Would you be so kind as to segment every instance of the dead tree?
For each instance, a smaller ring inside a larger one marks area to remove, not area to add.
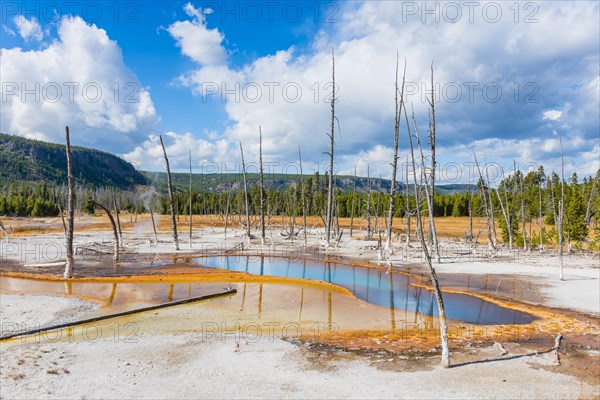
[[[431,115],[429,134],[430,136],[431,169],[430,178],[430,196],[427,198],[429,211],[429,218],[428,218],[433,247],[436,257],[437,263],[441,262],[441,258],[439,249],[439,245],[435,223],[434,216],[435,179],[436,161],[436,152],[435,148],[436,142],[435,103],[435,91],[433,71],[433,61],[431,67],[431,100],[429,100]]]
[[[523,243],[524,241],[523,248],[525,252],[527,249],[526,224],[525,205],[525,200],[524,183],[523,174],[519,171],[518,175],[517,172],[516,159],[513,162],[515,173],[515,177],[519,176],[515,183],[519,182],[518,183],[519,190],[520,194],[521,210],[521,217],[522,231]]]
[[[356,193],[356,175],[357,177],[356,170],[356,165],[355,163],[354,170],[353,184],[352,197],[351,209],[350,230],[350,238],[352,238],[353,234],[353,224],[355,207]]]
[[[123,245],[123,239],[120,221],[120,216],[119,205],[116,200],[117,195],[113,192],[112,196],[114,209],[116,217],[116,222],[118,233],[118,238],[119,245],[122,249]]]
[[[68,235],[67,230],[68,232],[67,225],[64,215],[63,209],[61,203],[62,200],[59,199],[57,202],[57,207],[58,205],[59,212],[61,219],[63,230],[64,235],[65,239],[65,241]]]
[[[112,214],[108,208],[99,203],[92,199],[89,200],[96,206],[102,209],[107,215],[109,219],[113,231],[114,241],[114,247],[113,262],[119,262],[120,239],[118,233],[117,226],[114,219]]]
[[[260,176],[260,222],[261,240],[261,244],[264,245],[266,240],[265,229],[265,206],[264,179],[264,175],[262,153],[262,133],[260,125],[259,128],[259,162],[260,170],[259,168]]]
[[[303,224],[304,246],[307,246],[307,223],[306,216],[307,212],[306,208],[305,191],[305,187],[304,183],[302,165],[302,161],[300,148],[298,145],[299,160],[299,164],[301,184],[301,198],[302,206]]]
[[[381,193],[382,195],[381,188],[381,176],[380,176],[378,184],[377,197],[377,201],[375,205],[375,230],[377,231],[378,241],[378,248],[381,254],[382,249],[381,242],[381,233],[379,215],[380,215],[380,211]]]
[[[192,205],[192,167],[191,152],[191,148],[189,151],[189,245],[191,249],[192,247],[192,229],[193,224]]]
[[[375,224],[377,231],[377,248],[379,252],[378,257],[380,261],[384,261],[385,256],[383,247],[382,242],[382,236],[381,223],[379,218],[381,201],[383,198],[383,193],[381,185],[382,180],[380,174],[378,188],[378,193],[376,208],[375,212],[376,214],[376,220]],[[381,208],[381,213],[382,217],[385,214],[383,209],[384,205]]]
[[[487,188],[486,193],[488,196],[488,202],[490,213],[489,211],[490,216],[491,226],[494,248],[498,247],[497,246],[497,237],[495,221],[495,215],[493,205],[492,197],[490,191],[491,191],[491,187],[488,172],[488,166],[486,160],[485,173]]]
[[[598,183],[599,177],[597,176],[596,178],[592,178],[594,182],[593,183],[588,200],[586,209],[585,218],[585,224],[589,226],[590,225],[591,217],[591,212],[592,208],[591,207],[594,196],[597,183]]]
[[[227,238],[227,232],[229,216],[230,200],[230,193],[228,190],[227,194],[226,207],[225,213],[224,230],[224,240],[228,239]]]
[[[403,107],[405,115],[413,169],[414,191],[416,205],[417,233],[427,262],[437,304],[439,313],[440,327],[440,333],[442,345],[442,355],[441,364],[444,369],[450,367],[450,359],[448,334],[445,311],[442,295],[438,280],[437,275],[432,263],[431,257],[429,253],[425,239],[424,232],[423,223],[421,218],[419,189],[417,184],[416,165],[413,147],[412,136],[410,129],[408,118],[405,107]]]
[[[398,150],[399,132],[401,112],[402,106],[404,99],[405,75],[406,71],[406,60],[405,62],[401,90],[398,86],[398,69],[399,65],[398,54],[397,55],[395,87],[395,107],[394,130],[394,153],[391,165],[392,169],[388,215],[386,230],[386,234],[387,236],[385,250],[392,251],[392,229],[394,210],[394,200],[396,184],[397,165],[398,157]],[[398,95],[400,91],[400,100],[398,100]]]
[[[411,237],[411,211],[410,206],[409,187],[408,183],[409,179],[408,162],[408,155],[407,157],[406,167],[405,182],[406,180],[405,186],[406,208],[405,213],[407,220],[407,231],[406,242],[409,246],[410,243]]]
[[[335,59],[332,47],[332,87],[331,110],[331,117],[330,132],[328,135],[330,139],[330,148],[329,152],[330,160],[329,177],[327,210],[326,231],[326,241],[328,246],[330,243],[331,229],[333,209],[334,179],[333,180],[334,166],[334,142],[335,118]]]
[[[134,223],[137,224],[138,205],[137,191],[134,195],[134,199],[133,203],[134,209]]]
[[[7,229],[6,229],[1,220],[0,221],[0,228],[2,231],[4,233],[6,242],[8,242],[8,240],[9,238]]]
[[[296,234],[295,226],[296,212],[297,208],[296,205],[297,191],[297,187],[298,186],[294,185],[291,195],[292,195],[291,203],[290,201],[291,211],[291,229],[290,236],[291,242],[293,245],[294,238]]]
[[[542,184],[543,176],[541,173],[538,177],[538,182],[539,204],[539,217],[538,221],[539,227],[539,233],[540,245],[539,252],[542,253],[544,249],[543,246],[543,227],[542,206]]]
[[[508,209],[509,205],[508,200],[506,186],[506,180],[504,183],[504,192],[506,204],[504,204],[497,188],[495,191],[497,195],[501,209],[507,228],[509,243],[509,249],[513,250],[512,249],[513,245],[512,228],[512,219],[511,221],[512,212]]]
[[[425,159],[421,144],[416,120],[413,109],[411,113],[415,132],[414,135],[420,155],[420,166],[421,176],[424,180],[424,186],[426,197],[427,209],[428,207],[429,234],[432,240],[431,243],[433,251],[436,255],[436,261],[439,263],[441,259],[439,252],[439,248],[436,247],[437,243],[437,236],[435,233],[435,225],[432,223],[433,219],[433,193],[431,193],[431,187],[427,177]]]
[[[469,186],[467,198],[468,202],[467,206],[468,210],[469,222],[468,241],[471,243],[473,240],[473,225],[472,204],[472,196],[471,189]]]
[[[66,262],[64,274],[64,278],[72,278],[74,265],[73,248],[74,220],[75,196],[75,187],[72,166],[72,156],[70,142],[69,129],[67,125],[66,130],[66,147],[67,169],[68,186],[67,205],[67,219],[66,242]]]
[[[367,229],[367,235],[365,239],[366,240],[370,240],[372,239],[371,218],[371,185],[370,170],[369,165],[367,165],[368,185],[367,201],[366,205],[366,209]]]
[[[488,205],[488,197],[486,193],[486,182],[483,178],[479,164],[476,156],[474,152],[473,153],[476,165],[480,177],[479,184],[480,188],[484,202],[485,211],[486,217],[487,233],[488,243],[488,250],[495,252],[495,245],[492,239],[492,231],[491,233],[492,228],[490,220],[490,209]]]
[[[246,228],[247,240],[249,244],[251,237],[250,226],[249,202],[247,183],[245,164],[242,145],[240,141],[240,148],[242,164],[243,179],[244,187],[245,208],[246,220]]]
[[[559,132],[559,137],[561,152],[561,199],[559,203],[559,217],[558,221],[559,229],[558,236],[559,234],[559,246],[560,268],[560,280],[564,280],[563,263],[563,256],[564,234],[563,230],[564,210],[564,201],[565,197],[564,192],[564,161],[562,140],[562,136]]]
[[[177,224],[175,211],[175,207],[173,193],[172,182],[169,163],[167,155],[163,141],[162,136],[159,136],[161,145],[163,150],[164,157],[166,166],[167,177],[168,191],[169,195],[170,209],[172,224],[172,229],[175,248],[178,252],[179,248],[179,244],[177,230]]]
[[[155,240],[155,244],[157,247],[158,243],[158,239],[156,226],[153,212],[152,205],[152,198],[151,196],[149,208],[150,208],[150,213],[153,230]]]

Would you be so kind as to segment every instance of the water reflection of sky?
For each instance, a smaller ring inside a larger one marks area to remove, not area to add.
[[[324,263],[315,261],[268,257],[220,256],[194,259],[197,263],[213,268],[244,272],[252,274],[326,281],[348,289],[358,298],[374,304],[429,315],[438,315],[437,304],[432,291],[424,290],[414,286],[415,278],[392,272],[388,274],[384,270],[333,263]],[[509,324],[527,324],[535,320],[534,316],[520,311],[502,307],[476,297],[462,294],[444,293],[443,297],[447,315],[449,319],[484,325]]]

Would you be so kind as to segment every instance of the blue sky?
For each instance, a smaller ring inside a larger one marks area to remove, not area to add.
[[[163,122],[158,130],[197,131],[199,125],[208,130],[222,130],[228,116],[224,111],[221,102],[204,100],[174,82],[175,78],[194,66],[193,62],[181,55],[172,37],[163,29],[175,21],[186,17],[184,7],[189,1],[148,1],[124,1],[118,6],[109,1],[81,1],[76,5],[63,2],[48,5],[43,2],[18,2],[15,9],[4,4],[2,21],[4,26],[16,31],[11,19],[20,14],[27,18],[36,17],[43,28],[49,30],[50,38],[56,37],[56,24],[58,19],[54,13],[55,8],[62,16],[70,11],[107,32],[110,38],[119,44],[126,64],[138,77],[142,85],[150,87],[153,100]],[[258,1],[259,8],[248,7],[242,2],[198,2],[197,4],[215,8],[214,18],[210,18],[211,27],[217,28],[225,34],[231,56],[229,61],[232,66],[241,66],[255,59],[292,46],[305,47],[323,24],[314,2],[293,2],[293,7],[284,8]],[[25,40],[19,35],[9,35],[5,29],[2,33],[2,48],[20,47],[26,50],[35,50],[45,47],[37,41]],[[329,2],[323,2],[321,12],[332,12],[325,8]],[[260,8],[261,16],[254,12]],[[301,10],[297,18],[295,10]]]
[[[198,172],[205,166],[222,168],[238,161],[238,142],[242,142],[250,160],[257,158],[259,124],[263,130],[265,158],[280,169],[297,158],[298,145],[308,166],[321,169],[326,162],[329,109],[326,96],[330,92],[331,48],[335,49],[339,93],[337,105],[341,133],[336,146],[338,172],[350,173],[356,164],[360,175],[366,174],[367,164],[375,175],[389,176],[389,164],[392,153],[394,74],[396,51],[407,64],[407,103],[413,105],[422,136],[427,134],[428,113],[429,67],[434,61],[436,88],[441,96],[436,104],[439,159],[441,166],[458,164],[468,168],[474,150],[480,158],[509,167],[516,159],[521,165],[537,163],[556,170],[559,156],[558,133],[563,135],[568,170],[591,175],[599,168],[599,8],[597,2],[477,2],[473,9],[463,3],[394,1],[374,2],[207,2],[167,1],[78,2],[3,2],[1,12],[2,131],[60,143],[65,124],[70,124],[74,143],[119,154],[141,169],[159,170],[163,168],[156,135],[163,134],[175,169],[185,170],[190,149]],[[82,95],[85,84],[103,90],[97,103]],[[406,157],[407,137],[402,128],[399,156]],[[68,99],[66,82],[76,82],[75,100]],[[41,100],[22,92],[24,87],[41,93]],[[135,102],[126,102],[128,91]],[[56,86],[63,90],[53,97]]]

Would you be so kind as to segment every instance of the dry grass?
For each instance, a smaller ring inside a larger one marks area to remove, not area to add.
[[[60,218],[5,218],[4,223],[10,234],[20,236],[49,233],[62,233],[63,229]],[[464,238],[469,229],[469,217],[439,217],[435,219],[438,236],[446,238]],[[93,216],[81,214],[76,214],[75,225],[76,231],[108,231],[112,230],[108,217],[102,213],[97,213]],[[147,233],[152,231],[151,219],[150,214],[141,214],[135,215],[124,212],[121,215],[121,227],[124,232],[132,233],[138,231]],[[224,228],[224,217],[216,215],[193,215],[193,228]],[[486,219],[482,217],[473,217],[473,235],[480,233],[479,240],[486,241]],[[170,216],[166,215],[155,215],[155,220],[159,233],[169,232],[171,228]],[[274,230],[282,229],[290,225],[291,217],[273,216],[271,220],[271,225]],[[393,227],[395,233],[402,234],[406,232],[406,218],[394,218]],[[240,229],[240,223],[245,221],[245,217],[235,214],[230,216],[228,227],[232,229]],[[311,228],[324,228],[323,220],[319,217],[309,216],[306,224]],[[353,220],[353,230],[366,229],[367,223],[366,219],[361,217]],[[180,215],[178,219],[178,228],[183,231],[189,227],[189,216]],[[346,230],[350,228],[351,218],[339,218],[340,227]],[[495,220],[497,237],[501,241],[502,233],[499,227],[499,220]],[[251,222],[253,226],[258,226],[259,216],[251,216]],[[411,224],[411,233],[415,234],[416,220],[412,217]],[[540,230],[535,220],[533,226],[533,231],[536,236]],[[296,217],[295,222],[297,226],[301,226],[303,222],[302,217]],[[385,220],[379,217],[380,229],[384,230]],[[552,225],[543,225],[547,232],[552,229]],[[375,229],[375,217],[371,221],[371,228]],[[593,240],[596,234],[591,230],[589,237]],[[424,217],[424,222],[427,231],[428,218]]]

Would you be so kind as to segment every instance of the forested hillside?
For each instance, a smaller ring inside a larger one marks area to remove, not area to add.
[[[67,182],[65,145],[44,142],[0,133],[0,185],[5,186],[10,184],[37,183],[46,182],[50,184],[62,185]],[[74,176],[77,184],[89,187],[109,186],[124,189],[147,183],[145,177],[129,163],[114,155],[97,150],[79,147],[72,147]]]

